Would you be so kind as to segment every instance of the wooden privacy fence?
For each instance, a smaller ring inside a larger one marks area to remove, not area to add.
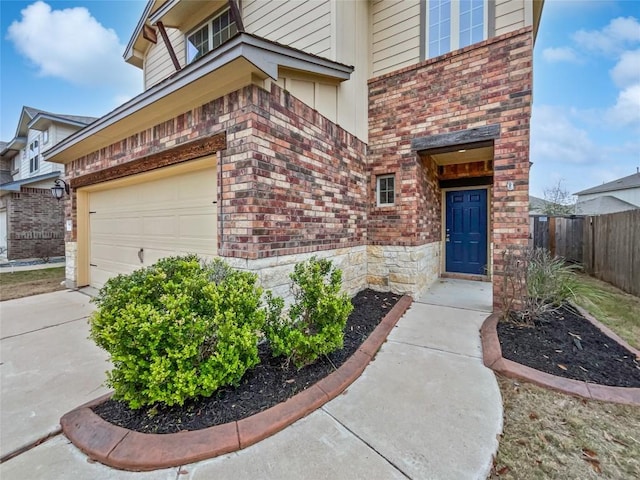
[[[605,215],[584,217],[583,236],[584,249],[582,262],[586,271],[597,278],[608,282],[636,296],[640,296],[640,209]]]
[[[564,257],[568,261],[582,264],[586,272],[600,279],[608,282],[636,296],[640,296],[640,209],[598,216],[585,216],[557,217],[538,215],[530,217],[531,247],[548,249],[552,255]]]
[[[568,217],[538,215],[530,217],[531,223],[530,227],[531,237],[530,246],[548,249],[553,256],[560,256],[571,262],[578,263],[583,263],[583,226],[586,218],[574,216]]]

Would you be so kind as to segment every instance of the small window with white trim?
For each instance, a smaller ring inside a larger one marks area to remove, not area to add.
[[[47,144],[49,141],[49,129],[47,129],[43,131],[43,144]]]
[[[395,175],[391,174],[392,175],[382,175],[377,177],[377,206],[390,206],[394,205],[395,201]]]

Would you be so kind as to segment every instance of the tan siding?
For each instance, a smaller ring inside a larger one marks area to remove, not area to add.
[[[54,144],[59,142],[78,130],[79,130],[79,127],[72,127],[61,125],[56,125],[55,130],[56,134],[54,140]]]
[[[525,5],[524,0],[496,0],[495,11],[495,34],[497,36],[516,30],[525,26]]]
[[[310,81],[301,80],[293,79],[287,79],[286,83],[286,87],[294,96],[308,105],[312,107],[316,108],[315,95],[315,83]]]
[[[290,0],[284,1],[261,2],[261,1],[246,2],[242,5],[245,30],[250,33],[314,54],[329,57],[331,53],[331,0]]]
[[[158,34],[158,40],[156,44],[151,44],[145,56],[144,72],[145,84],[145,90],[158,83],[166,78],[175,72],[174,66],[162,37]],[[184,35],[179,29],[171,28],[167,28],[167,33],[172,46],[180,64],[184,66],[186,62],[185,53],[185,44]]]
[[[395,70],[419,62],[420,58],[420,4],[418,0],[382,0],[371,5],[372,25],[372,75],[375,76]]]
[[[329,119],[335,123],[337,122],[337,86],[334,85],[318,84],[316,103],[317,105],[316,109]]]

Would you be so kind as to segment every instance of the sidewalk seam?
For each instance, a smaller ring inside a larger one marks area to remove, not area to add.
[[[361,442],[373,451],[407,479],[412,480],[412,478],[406,473],[397,465],[392,461],[385,456],[379,451],[356,433],[351,429],[344,424],[334,416],[323,406],[319,409],[321,410],[350,433]]]
[[[442,304],[432,303],[425,301],[418,300],[414,300],[414,303],[433,306],[448,308],[451,308],[459,310],[469,311],[487,314],[491,314],[492,312],[493,311],[482,310],[478,309],[455,306]]]
[[[0,458],[0,464],[4,463],[31,450],[36,447],[52,438],[56,437],[62,433],[62,429],[60,425],[57,428],[45,435],[27,444],[12,451],[5,455]]]
[[[27,334],[32,333],[38,332],[46,329],[55,327],[63,325],[81,320],[86,319],[90,316],[88,315],[74,319],[58,323],[57,324],[47,325],[37,329],[24,332],[0,338],[0,340],[4,340],[22,336]]]
[[[476,356],[450,351],[435,347],[426,346],[398,340],[390,339],[386,342],[399,344],[412,346],[418,348],[429,350],[433,350],[437,352],[451,354],[462,357],[472,359],[478,360],[480,363],[483,360],[481,352],[478,356]]]

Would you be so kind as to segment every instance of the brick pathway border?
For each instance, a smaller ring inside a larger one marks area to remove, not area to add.
[[[601,385],[559,377],[525,366],[502,357],[502,352],[496,329],[500,317],[500,313],[494,313],[487,318],[483,324],[480,331],[482,343],[484,365],[498,373],[511,378],[526,380],[537,385],[559,391],[563,393],[579,396],[589,399],[640,406],[640,388],[615,387]],[[582,315],[605,334],[640,358],[640,351],[632,347],[607,327],[598,321],[583,309],[574,305]]]
[[[356,352],[338,369],[317,383],[287,400],[264,411],[236,422],[232,422],[200,430],[166,434],[148,434],[132,431],[107,422],[94,413],[90,408],[107,400],[111,394],[104,395],[65,414],[60,421],[63,432],[71,442],[90,458],[106,465],[120,469],[134,471],[146,471],[179,466],[207,459],[248,447],[276,433],[312,412],[340,394],[361,374],[385,341],[388,335],[412,303],[412,297],[403,296],[389,312]]]

